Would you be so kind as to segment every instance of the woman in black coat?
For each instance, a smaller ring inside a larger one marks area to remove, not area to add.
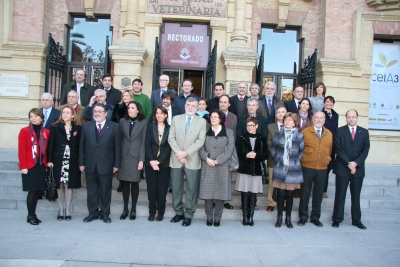
[[[114,107],[115,111],[113,115],[114,115],[114,118],[112,120],[118,123],[119,123],[120,119],[124,117],[127,111],[127,106],[132,100],[133,102],[133,94],[131,90],[126,90],[122,93],[121,98],[121,102],[119,103]]]
[[[338,113],[333,110],[333,105],[334,107],[335,102],[334,98],[331,96],[326,96],[324,99],[324,107],[322,110],[325,114],[325,120],[324,127],[331,131],[333,139],[333,142],[336,131],[338,127],[339,116]],[[334,169],[334,165],[335,155],[334,146],[332,146],[332,151],[331,160],[328,166],[327,176],[326,179],[326,183],[324,189],[323,197],[328,198],[327,190],[329,181],[329,172]]]
[[[240,191],[242,197],[243,219],[243,225],[247,225],[254,226],[253,218],[256,199],[256,193],[263,193],[261,162],[266,160],[268,156],[268,148],[266,139],[261,135],[256,132],[258,127],[258,120],[254,117],[249,117],[246,121],[246,126],[247,130],[237,141],[237,152],[239,161],[239,165],[235,190]]]
[[[54,177],[57,187],[58,198],[57,200],[59,207],[57,218],[60,221],[64,219],[70,222],[71,218],[70,208],[72,199],[72,189],[81,187],[81,173],[79,169],[78,159],[79,149],[79,142],[81,130],[81,126],[75,124],[77,119],[73,109],[67,106],[62,109],[60,117],[52,126],[50,132],[48,155],[48,166],[53,168]],[[65,199],[66,206],[63,205]]]
[[[148,221],[154,221],[156,212],[158,210],[156,221],[162,221],[164,216],[166,199],[170,175],[169,158],[170,160],[171,149],[168,140],[169,131],[170,127],[167,122],[168,112],[164,106],[157,106],[154,111],[153,122],[149,122],[147,126],[145,145],[145,167],[149,206],[149,214]]]

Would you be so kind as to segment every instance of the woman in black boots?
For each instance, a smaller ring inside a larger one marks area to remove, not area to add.
[[[302,168],[300,162],[304,149],[304,137],[302,133],[298,132],[297,115],[289,112],[284,115],[283,119],[284,125],[283,129],[275,133],[271,146],[271,153],[274,165],[273,168],[272,186],[278,189],[278,198],[277,205],[278,209],[277,220],[275,227],[281,227],[285,199],[286,201],[286,217],[285,222],[288,228],[293,228],[291,220],[291,213],[293,204],[294,190],[300,188],[300,185],[303,181]]]
[[[261,135],[256,133],[258,126],[258,120],[254,117],[249,117],[246,121],[246,126],[247,132],[237,139],[237,152],[239,161],[239,165],[235,190],[241,192],[243,213],[243,225],[248,225],[253,226],[254,224],[253,218],[256,201],[256,193],[263,193],[262,175],[261,162],[266,160],[268,156],[267,140]]]
[[[18,137],[18,155],[20,168],[22,176],[23,191],[28,191],[27,200],[27,205],[28,213],[27,222],[33,225],[37,225],[42,222],[37,217],[35,213],[39,195],[43,191],[45,190],[45,181],[47,161],[47,146],[50,132],[43,125],[44,116],[42,110],[38,108],[30,109],[28,116],[30,121],[29,126],[22,128]]]

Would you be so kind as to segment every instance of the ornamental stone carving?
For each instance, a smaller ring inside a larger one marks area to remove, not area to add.
[[[400,0],[366,0],[367,4],[371,7],[375,7],[376,9],[376,11],[383,11],[400,10]]]

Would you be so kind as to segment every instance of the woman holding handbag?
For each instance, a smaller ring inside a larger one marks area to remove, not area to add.
[[[207,218],[206,224],[210,226],[214,223],[215,228],[219,226],[223,211],[224,202],[231,200],[231,176],[229,168],[229,160],[232,156],[235,144],[235,138],[232,130],[224,127],[225,115],[222,111],[215,109],[210,111],[209,121],[211,125],[206,134],[206,138],[203,146],[199,151],[200,156],[202,163],[199,193],[199,199],[205,200],[205,211]],[[213,200],[215,200],[215,208],[214,205]]]
[[[28,126],[21,129],[18,138],[18,152],[19,164],[22,176],[23,191],[28,191],[27,200],[27,207],[28,211],[27,222],[33,225],[37,225],[41,222],[35,213],[39,195],[43,191],[45,190],[45,182],[47,159],[47,148],[49,135],[49,131],[43,125],[44,116],[42,110],[38,108],[34,108],[29,111],[28,116],[30,122]]]
[[[79,188],[81,187],[81,173],[79,169],[78,159],[79,149],[79,142],[81,130],[81,126],[77,125],[77,120],[72,107],[67,106],[62,109],[60,117],[51,127],[48,152],[48,167],[53,168],[54,179],[56,183],[58,196],[57,201],[59,208],[57,219],[60,221],[64,219],[67,221],[71,221],[71,213],[70,208],[72,200],[72,189]],[[64,205],[64,199],[65,201],[65,208]]]

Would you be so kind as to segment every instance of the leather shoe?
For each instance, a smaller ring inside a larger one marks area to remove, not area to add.
[[[27,222],[31,224],[32,225],[38,225],[39,223],[35,216],[28,216],[27,218]]]
[[[130,216],[130,220],[135,220],[136,218],[136,212],[135,211],[131,211]]]
[[[125,220],[128,215],[129,211],[123,211],[123,212],[120,217],[120,220]]]
[[[119,182],[119,186],[117,188],[117,192],[122,192],[122,184],[123,183]]]
[[[339,227],[339,223],[337,222],[333,222],[332,225],[332,227],[337,228]]]
[[[38,218],[36,214],[35,213],[35,217],[38,223],[40,224],[42,221]]]
[[[183,215],[175,215],[171,220],[170,222],[172,223],[176,223],[184,219],[185,219]]]
[[[208,218],[206,224],[208,226],[212,226],[212,219],[208,220]]]
[[[83,219],[83,222],[87,223],[88,222],[92,222],[90,221],[96,220],[100,217],[97,216],[90,215],[86,217]]]
[[[103,218],[102,218],[104,223],[111,223],[111,220],[109,216],[105,215],[104,214]]]
[[[164,215],[163,213],[158,213],[157,218],[156,216],[156,221],[163,221]]]
[[[225,203],[224,206],[226,209],[233,209],[234,207],[228,203]]]
[[[359,228],[359,229],[366,230],[367,229],[365,225],[364,226],[361,222],[359,223],[352,223],[352,225],[353,225]]]
[[[191,219],[189,218],[184,218],[183,223],[182,221],[182,226],[186,227],[191,225]]]
[[[154,221],[155,219],[155,214],[150,214],[148,218],[148,221]]]
[[[215,220],[214,222],[214,226],[217,227],[221,226],[220,225],[220,220]]]
[[[274,208],[273,206],[268,206],[266,210],[268,211],[272,211],[271,212],[275,209]]]
[[[317,218],[316,220],[312,220],[311,223],[312,223],[316,226],[319,227],[323,227],[323,225]]]
[[[71,221],[72,217],[70,216],[65,216],[65,220],[67,221]]]
[[[304,226],[305,225],[307,221],[303,219],[300,219],[298,222],[298,226]]]

